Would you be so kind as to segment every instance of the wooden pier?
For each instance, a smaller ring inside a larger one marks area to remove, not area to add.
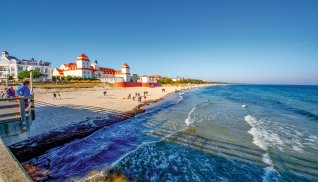
[[[6,181],[11,182],[15,181],[28,182],[32,180],[14,156],[6,146],[13,143],[23,135],[27,136],[27,132],[29,132],[32,122],[35,118],[34,111],[34,101],[33,97],[21,97],[17,98],[10,98],[0,99],[0,154],[0,181]],[[30,101],[26,107],[26,100]]]
[[[32,122],[35,118],[34,109],[34,101],[33,97],[20,97],[18,98],[8,98],[0,99],[0,136],[4,142],[8,145],[14,143],[17,138],[22,134],[27,134],[28,131],[30,131],[30,127],[32,123]],[[29,101],[27,107],[26,104],[26,100],[28,100]]]

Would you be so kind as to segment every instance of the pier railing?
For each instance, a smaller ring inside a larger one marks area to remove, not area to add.
[[[32,123],[32,122],[35,118],[34,105],[34,100],[32,96],[30,97],[5,98],[0,99],[0,137],[4,138],[23,133],[28,132]]]

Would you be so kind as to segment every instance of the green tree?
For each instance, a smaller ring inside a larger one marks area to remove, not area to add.
[[[66,79],[64,80],[69,81],[73,79],[73,77],[69,75],[64,78]]]
[[[165,77],[159,82],[163,84],[172,83],[172,79],[167,77]]]
[[[23,71],[18,74],[18,78],[20,79],[29,78],[30,76],[30,72],[26,70],[24,71]],[[34,70],[32,74],[34,79],[40,78],[42,75],[42,73],[38,71]]]

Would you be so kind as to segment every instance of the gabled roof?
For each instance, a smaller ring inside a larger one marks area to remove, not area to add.
[[[64,75],[64,71],[61,69],[56,68],[56,69],[60,75]]]
[[[71,62],[67,64],[63,64],[65,65],[65,68],[72,69],[76,69],[77,68],[77,64],[75,63],[71,63]]]
[[[77,57],[77,60],[81,60],[90,61],[88,57],[88,56],[83,53],[81,54]]]

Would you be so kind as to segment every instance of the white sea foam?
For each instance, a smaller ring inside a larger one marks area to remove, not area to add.
[[[131,154],[137,151],[142,147],[153,144],[161,142],[173,135],[183,131],[187,129],[187,127],[181,129],[171,133],[167,135],[162,137],[160,140],[144,142],[142,143],[133,150],[125,154],[111,164],[111,168],[114,168],[118,163]]]
[[[303,153],[303,149],[297,146],[292,146],[292,148],[293,150],[301,153],[302,151]]]
[[[257,122],[258,122],[255,118],[250,115],[246,115],[244,119],[251,127],[251,129],[247,132],[250,133],[253,137],[253,143],[259,147],[265,150],[267,150],[267,144],[265,143],[263,134],[261,129],[258,127]]]
[[[189,112],[188,116],[185,121],[186,125],[188,126],[194,122],[194,120],[191,115],[193,115],[191,114],[195,111],[196,107],[197,106],[193,107],[191,111]]]
[[[271,174],[275,171],[273,167],[274,166],[270,166],[268,167],[267,167],[263,170],[265,170],[265,175],[264,173],[263,180],[261,181],[266,182],[270,181],[270,179],[269,178]]]
[[[179,98],[177,102],[178,103],[182,101],[183,99],[183,98],[182,94],[179,94]]]
[[[267,150],[269,146],[274,146],[280,149],[281,151],[285,147],[286,141],[287,140],[282,140],[278,133],[274,129],[270,129],[272,126],[273,128],[272,123],[269,127],[268,125],[270,124],[262,120],[258,120],[250,115],[248,115],[244,117],[245,121],[251,126],[251,129],[247,132],[250,133],[253,137],[253,143],[259,147],[265,150]]]
[[[271,166],[273,165],[272,161],[268,153],[266,153],[262,155],[262,161],[267,164]]]
[[[264,179],[261,181],[266,182],[270,181],[269,177],[270,177],[271,174],[275,172],[276,173],[278,174],[276,170],[275,171],[274,166],[270,157],[269,153],[266,153],[262,155],[262,161],[270,166],[264,168],[264,176],[262,178]]]

